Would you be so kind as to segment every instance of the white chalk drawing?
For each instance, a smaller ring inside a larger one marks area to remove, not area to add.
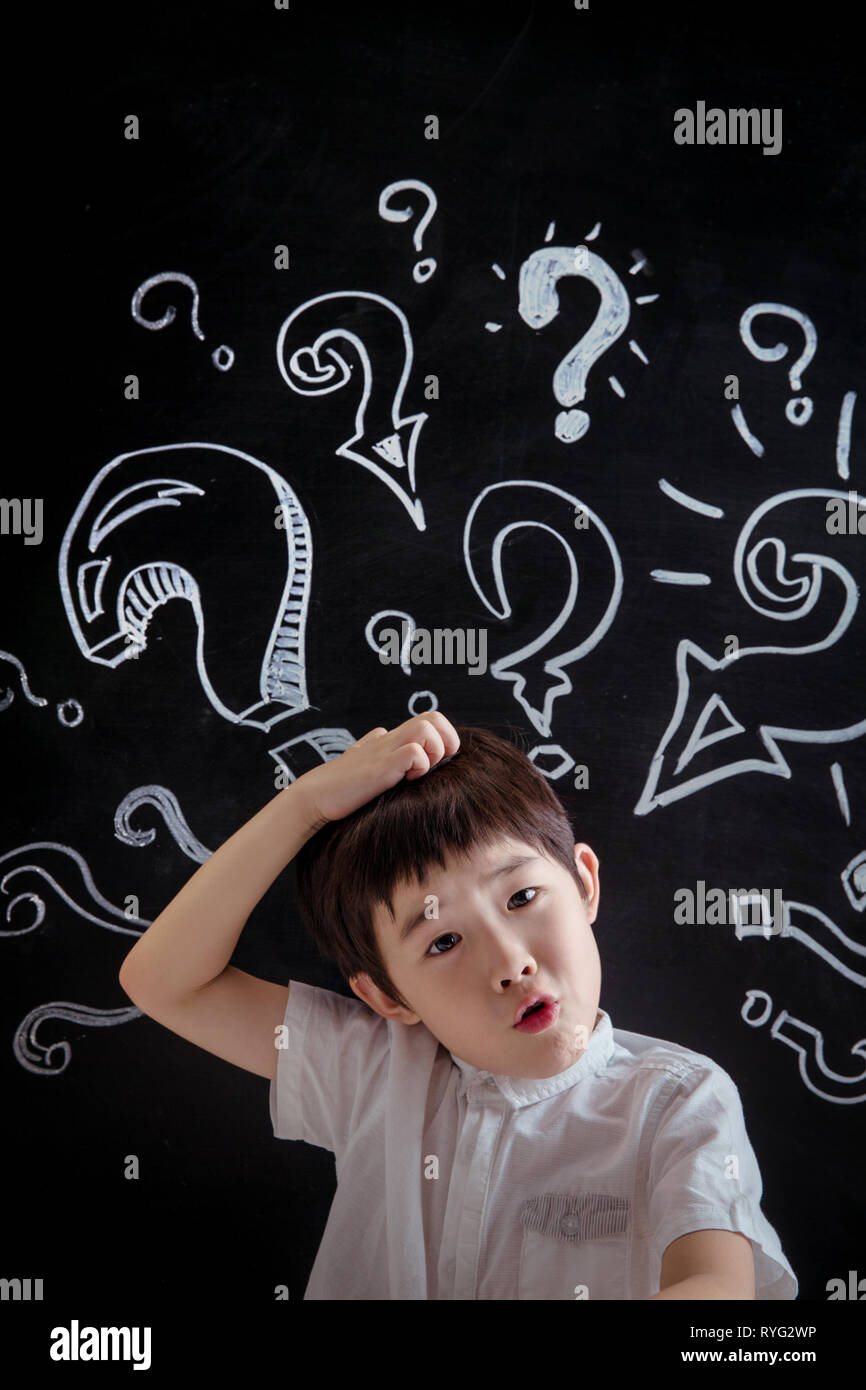
[[[21,874],[29,873],[47,881],[59,897],[69,905],[81,918],[107,930],[127,935],[138,936],[135,926],[146,927],[150,925],[149,920],[123,912],[98,892],[85,859],[76,851],[60,842],[31,842],[0,854],[0,890],[4,895],[9,892],[8,884]],[[29,926],[11,931],[0,930],[0,938],[25,935],[41,926],[45,913],[45,902],[37,893],[28,890],[20,893],[6,905],[5,917],[8,922],[17,905],[25,901],[32,903],[35,910],[34,920]],[[85,891],[101,911],[98,915],[85,907],[81,884],[76,881],[82,879]],[[64,887],[64,880],[75,886]]]
[[[621,280],[606,261],[585,247],[583,257],[576,259],[576,247],[547,246],[532,253],[522,264],[519,275],[519,314],[532,329],[540,330],[553,320],[559,313],[558,280],[570,276],[578,276],[589,280],[599,290],[601,302],[592,325],[560,362],[553,377],[553,391],[558,403],[572,408],[585,399],[587,375],[592,367],[624,332],[630,317],[629,297]],[[573,442],[583,437],[589,428],[590,418],[587,412],[570,408],[556,416],[555,435],[561,442]]]
[[[420,430],[427,419],[426,411],[403,417],[400,410],[413,363],[412,339],[407,318],[392,301],[371,292],[331,292],[303,302],[281,325],[275,347],[279,371],[291,389],[303,395],[317,396],[341,389],[351,380],[352,367],[331,343],[342,340],[356,351],[364,377],[355,417],[355,433],[336,448],[336,454],[355,461],[375,474],[398,497],[419,530],[425,530],[424,510],[416,494],[415,459]],[[353,317],[358,322],[363,315],[365,332],[381,343],[382,366],[377,372],[377,391],[373,394],[373,368],[365,340],[342,324]],[[393,393],[386,384],[383,392],[379,385],[402,357],[402,369]],[[406,469],[409,490],[404,489],[393,475],[373,459],[373,452],[392,470]],[[322,350],[332,361],[320,360]],[[401,342],[397,341],[395,329],[398,324]]]
[[[0,650],[0,661],[7,661],[14,665],[18,672],[21,689],[29,703],[37,707],[45,707],[49,702],[46,697],[36,697],[30,688],[25,668],[19,659],[9,652]],[[71,698],[57,703],[56,710],[58,721],[65,727],[77,727],[83,719],[83,709],[79,702]],[[15,692],[8,686],[5,693],[0,699],[0,712],[4,711],[13,704]]]
[[[583,239],[585,241],[593,240],[597,239],[600,234],[602,225],[601,222],[596,222],[591,231],[587,233]],[[551,221],[548,225],[544,238],[545,242],[549,243],[555,235],[556,225],[555,221]]]
[[[537,766],[539,772],[550,780],[557,780],[575,767],[575,760],[564,750],[560,744],[540,744],[534,746],[528,754],[529,760]],[[551,767],[546,767],[540,763],[539,759],[545,757],[556,757],[560,761]]]
[[[841,813],[846,825],[850,825],[850,808],[841,765],[837,762],[831,765],[831,774]]]
[[[427,690],[414,691],[407,703],[407,709],[411,715],[430,712],[439,708],[438,704],[438,700],[434,692]],[[419,703],[423,700],[426,702],[423,706]]]
[[[712,582],[709,576],[700,572],[671,571],[666,570],[654,570],[650,572],[650,576],[655,582],[703,586],[708,585]]]
[[[658,481],[659,489],[672,499],[681,505],[700,514],[709,516],[718,519],[724,517],[725,513],[721,508],[700,501],[683,492],[675,487],[663,478]]]
[[[762,302],[751,305],[741,316],[739,327],[740,336],[748,351],[760,361],[775,362],[785,357],[789,350],[789,345],[780,342],[771,348],[762,348],[756,343],[752,334],[752,324],[755,318],[770,315],[785,317],[795,321],[803,333],[805,342],[802,354],[792,364],[788,372],[790,389],[795,393],[802,389],[802,377],[813,358],[817,347],[817,334],[814,324],[806,314],[790,306],[773,302]],[[790,423],[800,427],[807,423],[813,412],[813,402],[808,396],[787,401],[785,413]]]
[[[789,306],[773,302],[760,302],[752,305],[742,314],[739,325],[740,337],[749,352],[760,361],[778,361],[785,357],[789,350],[788,344],[778,343],[771,348],[762,348],[756,343],[752,334],[752,324],[755,318],[775,314],[795,321],[804,335],[805,343],[802,353],[792,364],[788,372],[790,388],[794,393],[802,389],[802,376],[815,354],[817,343],[817,332],[810,318],[802,312]],[[791,424],[800,427],[809,422],[813,412],[813,401],[808,395],[788,400],[785,410],[786,417]],[[741,406],[736,404],[730,412],[736,430],[755,456],[764,457],[764,446],[748,427]]]
[[[288,785],[309,768],[340,756],[345,750],[358,740],[344,727],[322,727],[310,730],[268,751],[284,774]],[[301,766],[296,772],[287,760],[290,755],[296,767]]]
[[[400,629],[404,631],[404,638],[401,646],[400,665],[402,672],[408,676],[412,674],[412,667],[409,654],[416,630],[416,624],[411,615],[402,610],[381,610],[372,616],[366,624],[364,634],[368,644],[379,656],[383,649],[379,644],[375,635],[381,624],[387,619],[398,618]],[[402,623],[406,624],[405,630]]]
[[[855,910],[862,913],[866,908],[866,851],[862,851],[852,859],[842,872],[841,879],[845,892]]]
[[[82,919],[110,931],[136,937],[151,924],[149,920],[121,910],[97,890],[86,860],[76,851],[60,842],[31,842],[0,854],[0,892],[8,896],[13,881],[26,874],[42,880]],[[115,1026],[141,1016],[140,1011],[133,1007],[103,1010],[67,1001],[55,1001],[41,1004],[29,1012],[16,1029],[13,1044],[14,1056],[25,1069],[39,1075],[57,1075],[65,1069],[71,1057],[70,1043],[61,1041],[47,1045],[38,1041],[37,1030],[42,1022],[57,1019],[93,1027]],[[0,938],[18,937],[37,930],[45,918],[46,902],[41,892],[25,887],[6,904],[5,918],[8,923],[21,903],[29,903],[33,910],[33,919],[29,925],[13,930],[0,930]],[[88,896],[96,911],[86,905]]]
[[[219,445],[198,442],[157,446],[116,456],[95,475],[65,531],[59,555],[59,582],[68,621],[82,654],[89,660],[110,667],[137,657],[147,645],[147,627],[156,608],[178,597],[191,603],[197,626],[196,664],[203,691],[214,709],[227,721],[264,729],[308,707],[304,641],[312,568],[312,543],[308,521],[293,490],[280,474],[253,456]],[[221,544],[236,531],[239,496],[248,502],[260,495],[262,509],[256,549],[246,561],[223,559]],[[257,685],[249,674],[223,672],[224,654],[242,645],[261,652]],[[150,509],[162,508],[159,539],[154,539]],[[228,563],[234,569],[226,588]],[[211,674],[223,689],[218,695]]]
[[[391,183],[380,194],[378,206],[379,217],[391,222],[405,222],[413,215],[411,207],[399,208],[389,207],[389,202],[395,194],[411,191],[421,192],[428,201],[428,208],[414,232],[413,241],[416,251],[420,253],[422,248],[423,236],[436,211],[438,204],[435,194],[427,183],[412,178]],[[437,266],[437,261],[431,257],[416,263],[413,269],[413,277],[417,283],[423,283],[431,277]]]
[[[585,261],[585,269],[589,265],[588,256],[584,257],[586,249],[582,243],[567,250],[573,262]],[[647,366],[649,360],[634,340],[629,340],[629,347]],[[642,305],[654,302],[661,296],[656,294],[635,297],[635,304]],[[593,228],[583,239],[583,243],[597,238],[601,229],[601,223],[597,222]],[[551,221],[545,234],[545,242],[551,242],[555,229],[555,223]],[[484,327],[490,332],[497,332],[501,330],[502,324],[494,322],[487,322]],[[624,396],[625,392],[615,378],[611,377],[609,381],[618,394]],[[495,274],[503,281],[506,277],[505,273],[499,265],[494,263],[492,267]],[[647,263],[644,261],[630,268],[631,275],[647,267]]]
[[[534,639],[490,664],[489,673],[496,679],[513,683],[513,698],[521,705],[537,732],[546,738],[551,734],[552,705],[556,699],[571,692],[573,684],[563,668],[587,655],[602,639],[612,623],[620,602],[623,584],[622,562],[611,533],[594,511],[574,495],[546,482],[516,480],[492,484],[480,491],[468,512],[463,539],[464,562],[474,589],[491,614],[505,621],[512,612],[505,585],[502,551],[511,533],[523,527],[535,528],[553,538],[561,548],[568,565],[568,581],[557,613],[545,630]],[[589,635],[581,635],[581,615],[576,609],[579,567],[577,556],[591,545],[598,563],[606,546],[609,558],[611,594],[604,612]],[[561,650],[540,665],[538,655],[565,628]],[[561,531],[548,524],[552,497],[562,502]],[[586,530],[574,531],[574,519],[577,508],[592,523]],[[484,566],[483,581],[476,576],[476,564]],[[498,604],[489,595],[494,589]]]
[[[765,451],[763,445],[748,427],[741,406],[738,404],[731,409],[731,416],[734,424],[741,437],[756,457],[763,457]]]
[[[196,283],[191,277],[179,272],[164,272],[151,277],[142,283],[134,292],[131,305],[132,316],[139,325],[154,331],[160,330],[172,322],[176,316],[176,306],[169,305],[164,315],[158,320],[147,319],[141,312],[142,300],[151,289],[163,284],[174,283],[182,284],[191,290],[193,298],[191,310],[191,324],[196,337],[204,342],[205,336],[200,327],[198,319],[199,293]],[[210,356],[217,369],[224,372],[230,369],[234,361],[234,352],[223,343]]]
[[[850,438],[854,407],[857,397],[857,392],[850,391],[845,394],[842,402],[837,430],[836,459],[837,472],[842,479],[849,479],[849,468]]]
[[[72,1056],[70,1043],[64,1040],[47,1044],[40,1042],[37,1035],[40,1023],[59,1020],[89,1027],[113,1027],[142,1017],[142,1012],[132,1005],[112,1010],[102,1010],[67,1001],[51,1001],[38,1006],[30,1011],[18,1025],[13,1038],[13,1052],[20,1065],[31,1073],[42,1076],[57,1076],[65,1070]]]
[[[365,639],[372,650],[379,654],[383,649],[379,644],[376,636],[377,630],[381,631],[381,624],[386,620],[397,618],[404,635],[400,651],[400,668],[404,675],[411,676],[413,672],[410,653],[417,628],[414,618],[404,610],[389,609],[379,611],[370,618],[365,627]],[[407,702],[407,709],[411,715],[429,712],[439,708],[438,698],[432,690],[417,690],[412,693]]]
[[[635,260],[635,264],[629,268],[629,274],[634,275],[642,272],[654,277],[654,270],[643,252],[638,249],[633,249],[630,253]]]
[[[776,915],[782,920],[774,923],[772,932],[768,934],[765,925],[740,919],[736,923],[735,934],[738,939],[754,936],[765,936],[774,943],[782,939],[793,939],[816,954],[848,981],[860,988],[866,988],[866,945],[850,936],[825,913],[813,905],[783,898]]]
[[[752,534],[767,512],[792,500],[811,498],[847,498],[848,494],[836,489],[808,488],[780,493],[757,506],[742,529],[735,548],[734,575],[741,595],[754,610],[777,621],[792,622],[812,612],[819,600],[825,575],[834,574],[844,590],[844,603],[831,631],[821,640],[800,646],[761,645],[741,648],[717,661],[691,639],[681,639],[676,650],[677,697],[674,713],[653,757],[646,782],[634,813],[641,816],[723,779],[752,771],[791,778],[791,770],[779,746],[779,741],[822,744],[850,741],[866,734],[866,718],[837,728],[805,728],[766,723],[748,730],[730,709],[736,698],[739,663],[766,654],[803,656],[826,650],[842,638],[857,611],[859,588],[843,564],[825,555],[796,552],[790,559],[807,567],[807,574],[795,579],[785,578],[786,546],[778,537],[766,537],[753,544]],[[664,773],[672,783],[702,750],[737,736],[736,753],[726,762],[693,775],[683,782],[658,790]],[[758,558],[766,546],[775,552],[775,577],[790,593],[772,593],[757,573]],[[759,603],[750,593],[744,575],[744,567],[758,592],[780,604],[800,604],[786,613]],[[706,694],[706,672],[722,673],[713,690]],[[725,721],[708,735],[704,732],[712,719]],[[770,756],[755,756],[751,750],[755,743]],[[826,541],[825,511],[821,512],[822,539]],[[737,757],[745,739],[748,752]],[[679,749],[674,743],[675,735],[680,737]]]
[[[130,824],[130,818],[133,812],[145,803],[155,806],[162,816],[171,836],[180,849],[191,859],[199,863],[205,862],[212,854],[192,833],[182,813],[177,797],[168,789],[159,785],[148,785],[136,788],[125,797],[116,810],[114,821],[116,837],[124,843],[137,847],[142,847],[154,841],[156,834],[155,829],[135,830]]]
[[[770,1028],[771,1036],[797,1052],[799,1074],[806,1088],[820,1098],[834,1104],[859,1104],[866,1098],[866,1038],[861,1038],[849,1048],[849,1052],[862,1063],[854,1073],[839,1072],[829,1068],[824,1059],[824,1039],[822,1031],[795,1017],[782,1008]],[[774,1006],[771,996],[761,989],[748,989],[740,1015],[751,1028],[762,1027],[772,1013]],[[756,1003],[762,1006],[761,1012],[755,1013],[751,1007]]]

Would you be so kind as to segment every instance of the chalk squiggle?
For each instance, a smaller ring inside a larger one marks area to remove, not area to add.
[[[139,807],[146,804],[153,804],[161,814],[172,837],[184,854],[198,863],[204,863],[212,854],[192,833],[182,813],[177,797],[168,789],[159,785],[147,785],[136,788],[125,797],[116,810],[114,822],[116,837],[125,843],[138,847],[154,842],[156,833],[154,829],[136,830],[130,826],[130,816]]]

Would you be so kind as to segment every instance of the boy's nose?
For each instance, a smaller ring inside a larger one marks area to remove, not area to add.
[[[519,939],[516,933],[497,926],[482,928],[480,932],[481,948],[485,955],[491,977],[503,989],[516,980],[529,974],[534,974],[537,967],[534,959],[525,942]]]

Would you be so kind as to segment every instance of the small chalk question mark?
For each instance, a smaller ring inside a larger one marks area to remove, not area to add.
[[[813,323],[807,315],[789,306],[777,303],[764,302],[752,305],[742,315],[739,327],[742,341],[753,356],[762,361],[777,361],[785,357],[789,350],[788,345],[779,342],[773,348],[761,348],[752,337],[751,326],[755,317],[772,314],[794,319],[805,336],[805,346],[801,355],[789,369],[788,374],[791,391],[801,391],[801,377],[814,356],[817,344],[817,334]],[[786,403],[785,414],[789,422],[796,426],[801,426],[808,422],[813,412],[813,400],[807,396],[792,398]]]
[[[404,191],[413,190],[423,193],[427,199],[429,205],[427,211],[419,222],[414,234],[413,240],[416,251],[420,252],[422,248],[423,235],[436,211],[438,204],[436,197],[429,185],[423,182],[409,179],[392,183],[383,190],[379,198],[378,211],[381,218],[393,222],[405,222],[413,215],[411,208],[396,209],[388,207],[388,201],[393,194]],[[436,271],[437,263],[434,258],[427,258],[416,263],[413,269],[413,277],[417,283],[424,283]]]
[[[149,290],[158,285],[166,283],[179,283],[189,287],[192,292],[193,300],[191,311],[191,322],[194,333],[200,340],[204,341],[205,336],[201,330],[198,321],[199,292],[195,280],[182,273],[165,272],[149,278],[138,287],[132,298],[132,315],[135,321],[142,326],[154,331],[164,328],[176,318],[176,307],[170,304],[161,319],[151,321],[141,315],[141,301]],[[211,358],[217,369],[224,372],[230,369],[234,361],[234,352],[225,345],[221,345],[211,354]]]

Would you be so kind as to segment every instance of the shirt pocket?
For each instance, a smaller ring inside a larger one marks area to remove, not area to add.
[[[517,1298],[528,1300],[623,1300],[627,1298],[627,1269],[631,1230],[631,1204],[627,1198],[609,1193],[582,1190],[563,1193],[546,1193],[527,1199],[520,1208],[522,1235]]]

